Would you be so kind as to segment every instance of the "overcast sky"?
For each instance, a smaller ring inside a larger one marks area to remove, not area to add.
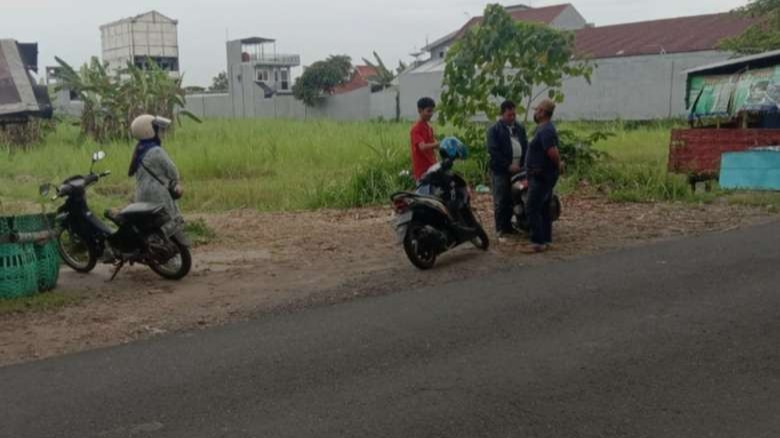
[[[105,0],[0,0],[0,37],[39,43],[41,65],[53,65],[55,54],[70,63],[80,65],[93,55],[100,55],[100,25],[154,9],[179,21],[179,39],[182,69],[188,85],[208,85],[212,76],[225,69],[226,57],[224,43],[228,34],[232,38],[259,36],[277,38],[279,53],[299,53],[305,65],[332,54],[348,54],[356,63],[376,50],[389,63],[396,64],[399,59],[410,60],[409,54],[424,46],[427,38],[432,41],[458,28],[471,16],[480,15],[486,2],[478,0],[339,0],[328,2],[317,0],[174,0],[143,0],[127,1]],[[744,4],[746,0],[572,0],[574,5],[588,21],[601,25],[728,11]],[[560,1],[533,0],[524,2],[535,7],[564,3]],[[523,2],[509,0],[501,3],[514,4]]]

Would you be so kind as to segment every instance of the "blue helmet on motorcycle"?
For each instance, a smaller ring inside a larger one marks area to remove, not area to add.
[[[465,144],[455,137],[447,137],[442,141],[440,146],[442,153],[452,160],[460,159],[465,160],[468,156],[468,149]]]

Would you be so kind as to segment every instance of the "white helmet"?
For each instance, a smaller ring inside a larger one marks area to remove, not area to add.
[[[137,117],[132,122],[130,130],[133,137],[138,140],[149,140],[155,138],[157,134],[155,128],[162,129],[169,127],[172,122],[171,120],[163,117],[145,114]]]

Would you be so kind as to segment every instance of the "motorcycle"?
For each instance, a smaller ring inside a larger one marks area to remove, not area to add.
[[[513,226],[517,231],[526,233],[530,232],[530,224],[527,212],[527,207],[529,188],[527,172],[524,170],[511,178],[511,194],[513,206]],[[551,216],[554,221],[558,221],[562,212],[562,205],[558,196],[554,194],[549,206]]]
[[[490,243],[487,234],[474,214],[470,204],[470,191],[464,179],[452,171],[454,161],[444,156],[442,161],[430,169],[423,177],[416,193],[402,192],[391,195],[395,215],[393,226],[410,262],[419,269],[426,270],[433,268],[438,256],[466,242],[470,242],[479,249],[487,251]]]
[[[172,220],[162,206],[145,203],[133,203],[117,213],[107,211],[104,216],[116,226],[114,230],[94,216],[87,203],[86,192],[88,188],[110,175],[110,171],[94,173],[94,165],[105,158],[106,154],[101,151],[93,154],[89,174],[69,177],[58,187],[46,183],[40,187],[40,195],[48,197],[52,189],[57,190],[51,201],[64,198],[66,202],[57,209],[55,219],[55,229],[58,236],[58,250],[63,262],[79,273],[90,273],[100,260],[115,267],[111,280],[115,279],[121,269],[127,264],[143,264],[165,279],[180,280],[190,273],[192,262],[190,248],[191,244],[184,232],[183,221]]]

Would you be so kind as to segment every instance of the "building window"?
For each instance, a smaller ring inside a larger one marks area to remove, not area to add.
[[[150,68],[150,63],[154,63],[161,69],[164,71],[175,72],[179,71],[178,59],[174,57],[156,57],[136,56],[134,60],[135,65],[139,68],[146,70]]]
[[[257,73],[257,81],[264,82],[269,82],[270,76],[268,71],[266,70],[258,70]]]
[[[444,59],[445,55],[445,52],[444,51],[440,51],[439,53],[439,57],[440,59]]]
[[[289,88],[289,72],[286,70],[282,70],[281,73],[281,89],[284,90],[288,90]]]

